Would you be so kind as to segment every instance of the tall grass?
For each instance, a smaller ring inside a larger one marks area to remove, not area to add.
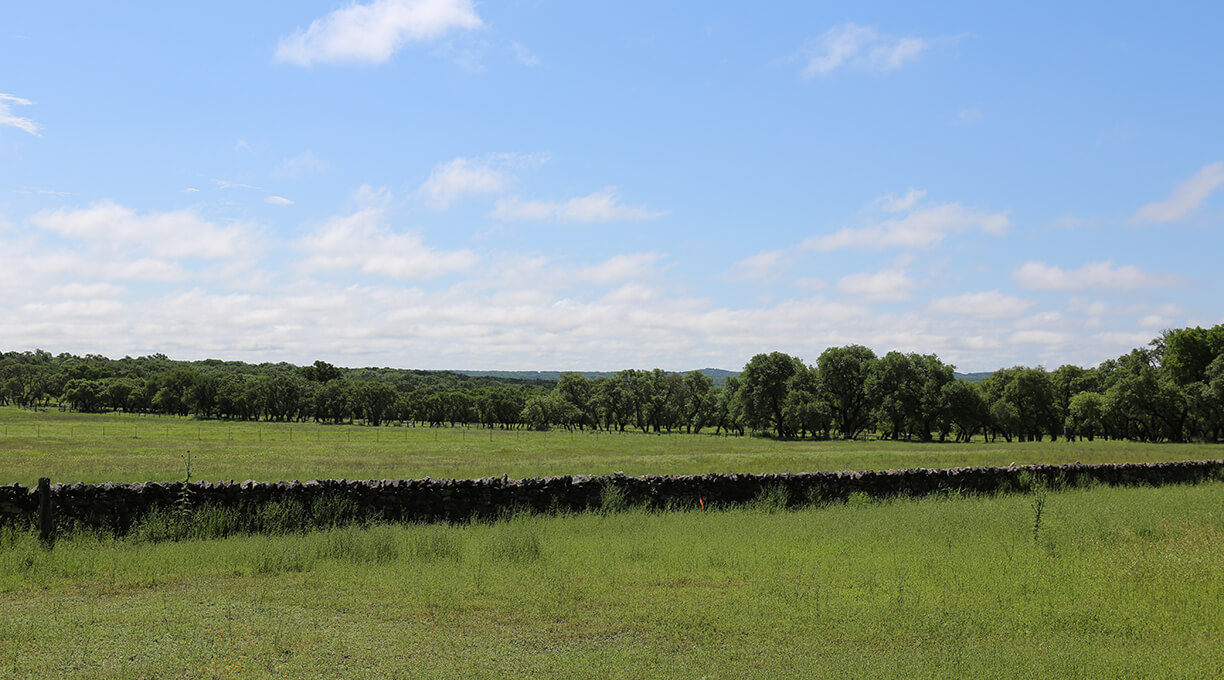
[[[1210,677],[1224,665],[1224,579],[1224,484],[1207,483],[1185,487],[1046,490],[1038,541],[1034,541],[1033,495],[944,496],[797,507],[767,490],[753,507],[660,513],[641,509],[554,515],[528,514],[460,525],[354,525],[270,535],[237,533],[223,539],[163,541],[80,532],[46,550],[30,530],[0,529],[0,676],[23,677],[477,677]]]
[[[137,521],[126,534],[134,541],[203,540],[222,538],[237,534],[287,534],[371,522],[369,517],[353,500],[337,495],[324,495],[310,502],[295,500],[278,501],[231,508],[207,504],[184,511],[180,506],[170,509],[154,509]]]

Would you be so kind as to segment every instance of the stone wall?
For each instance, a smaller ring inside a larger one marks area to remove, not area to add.
[[[917,496],[941,492],[991,493],[1029,488],[1036,482],[1054,486],[1099,483],[1109,485],[1158,485],[1224,478],[1224,459],[1137,464],[1057,465],[767,474],[718,474],[631,477],[619,472],[608,476],[577,475],[513,480],[509,478],[385,480],[326,480],[279,482],[195,482],[188,484],[187,495],[193,508],[208,505],[249,510],[274,502],[298,501],[309,507],[324,499],[341,499],[361,517],[394,521],[461,521],[476,517],[493,517],[518,509],[578,511],[602,506],[607,490],[614,490],[622,503],[656,508],[696,506],[699,502],[716,507],[745,503],[766,492],[783,491],[789,505],[843,500],[855,493],[870,497]],[[124,530],[152,509],[173,510],[183,495],[183,482],[51,484],[57,524]],[[13,484],[0,487],[0,523],[34,524],[37,520],[38,489]]]

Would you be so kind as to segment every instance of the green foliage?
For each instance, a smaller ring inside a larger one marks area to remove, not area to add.
[[[1224,324],[1209,328],[1168,329],[1148,346],[1089,369],[1064,364],[1054,371],[1021,366],[961,378],[982,379],[979,394],[965,388],[952,368],[935,356],[891,351],[880,358],[861,344],[827,348],[812,367],[782,352],[756,354],[737,377],[729,372],[626,369],[615,373],[481,374],[377,368],[344,369],[319,360],[306,367],[207,360],[194,362],[171,361],[163,355],[113,360],[98,356],[51,355],[42,351],[0,354],[0,404],[41,410],[53,402],[81,412],[117,411],[239,420],[442,427],[477,423],[487,428],[547,430],[553,428],[653,433],[692,432],[768,433],[778,438],[826,438],[834,432],[847,440],[873,435],[896,440],[970,440],[975,436],[1032,441],[1085,436],[1151,441],[1217,441],[1224,437],[1220,358],[1224,356]],[[1085,392],[1106,398],[1100,419],[1083,420],[1072,413],[1072,399]]]
[[[786,509],[791,503],[791,498],[789,493],[784,486],[776,485],[762,489],[753,500],[749,503],[749,507],[753,508],[759,511],[770,513],[778,512]]]
[[[339,380],[343,375],[343,371],[339,368],[327,362],[320,360],[316,360],[311,366],[303,367],[302,372],[304,378],[309,381],[320,383],[327,383],[335,380]]]
[[[941,398],[944,414],[956,430],[956,441],[968,442],[991,423],[991,413],[985,401],[981,390],[976,384],[955,380],[944,385],[941,389]]]
[[[1224,355],[1224,324],[1208,329],[1198,327],[1164,331],[1163,335],[1153,342],[1160,349],[1158,359],[1161,367],[1176,384],[1183,386],[1203,381],[1206,375],[1208,366],[1217,358]]]
[[[601,490],[600,499],[600,511],[606,513],[611,513],[624,511],[628,508],[628,504],[626,492],[622,487],[612,484],[605,484]]]
[[[788,394],[789,382],[796,374],[807,370],[800,359],[780,352],[774,352],[769,354],[758,354],[749,361],[740,376],[739,398],[743,403],[745,423],[751,428],[761,430],[773,429],[777,436],[782,437],[787,432],[784,407]]]
[[[827,438],[833,422],[832,407],[821,391],[816,371],[810,367],[800,365],[786,383],[787,392],[783,407],[784,431],[789,435],[796,435],[802,438],[808,434]]]
[[[1080,392],[1070,399],[1066,421],[1072,432],[1079,436],[1085,437],[1090,441],[1094,440],[1096,434],[1103,431],[1104,427],[1106,407],[1106,399],[1101,393],[1084,391]]]
[[[869,423],[871,413],[875,405],[868,384],[870,377],[876,369],[878,360],[871,350],[859,344],[842,347],[830,348],[821,354],[817,361],[817,371],[820,388],[830,402],[835,427],[845,439],[854,439],[865,430]]]

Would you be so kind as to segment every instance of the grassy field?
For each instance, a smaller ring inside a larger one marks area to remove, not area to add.
[[[1224,669],[1224,484],[1184,487],[1073,490],[1046,494],[1038,527],[1034,496],[938,497],[780,511],[767,506],[727,511],[520,516],[491,525],[349,527],[305,534],[162,543],[79,535],[45,550],[30,533],[0,530],[0,676],[16,678],[328,678],[543,677],[547,678],[1010,677],[1218,677]]]
[[[826,470],[1086,462],[1140,462],[1224,457],[1224,446],[1200,444],[1147,444],[1128,442],[1060,442],[943,444],[882,441],[778,441],[764,438],[677,434],[533,432],[474,429],[341,426],[308,424],[235,423],[167,417],[33,411],[0,407],[0,483],[32,484],[43,475],[59,482],[147,481],[182,479],[184,451],[192,451],[194,478],[210,480],[357,479],[502,476],[521,477],[568,474],[695,474],[711,472],[793,472]]]

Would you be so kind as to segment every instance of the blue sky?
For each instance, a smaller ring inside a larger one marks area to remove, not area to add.
[[[1007,9],[976,3],[790,3],[379,0],[359,3],[20,3],[0,7],[0,294],[5,302],[0,347],[123,356],[163,352],[173,357],[474,369],[740,368],[755,352],[782,350],[812,361],[831,344],[932,353],[968,372],[1014,365],[1092,365],[1144,344],[1163,328],[1222,323],[1224,150],[1220,3],[1034,3]]]

